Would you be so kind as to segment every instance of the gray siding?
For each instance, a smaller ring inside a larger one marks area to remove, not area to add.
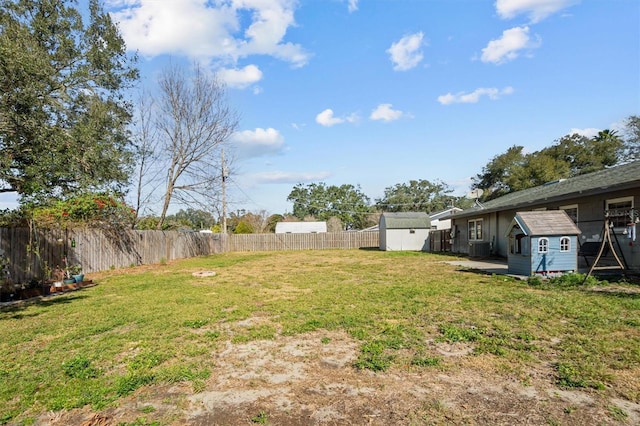
[[[629,190],[615,191],[605,194],[600,194],[592,196],[586,194],[582,197],[570,198],[552,203],[537,202],[529,204],[527,209],[533,210],[538,208],[557,209],[561,206],[578,204],[578,226],[582,233],[579,237],[580,243],[601,240],[604,221],[604,213],[606,200],[630,196],[634,196],[634,208],[638,209],[640,205],[640,188],[627,189]],[[469,219],[482,218],[484,222],[483,240],[492,242],[493,254],[506,258],[508,253],[508,238],[505,234],[509,225],[515,216],[516,212],[527,210],[521,206],[520,208],[483,214],[480,210],[475,217],[453,218],[452,226],[458,230],[451,249],[455,252],[469,254],[467,224]],[[622,254],[631,270],[640,271],[640,237],[635,242],[629,241],[627,237],[620,232],[611,238],[617,237],[621,247]],[[587,266],[581,264],[582,270]]]
[[[531,261],[530,256],[526,255],[516,254],[509,254],[508,263],[508,270],[509,274],[517,275],[530,276],[531,274]]]

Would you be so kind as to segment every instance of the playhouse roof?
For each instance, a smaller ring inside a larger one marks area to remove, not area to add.
[[[510,233],[514,226],[518,226],[526,236],[554,235],[579,235],[581,231],[564,210],[551,210],[547,211],[533,211],[517,212],[508,229]]]

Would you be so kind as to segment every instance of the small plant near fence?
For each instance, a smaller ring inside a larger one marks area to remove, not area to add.
[[[12,293],[13,288],[11,280],[11,275],[9,266],[9,261],[5,254],[4,250],[0,249],[0,293],[4,300],[4,295]]]

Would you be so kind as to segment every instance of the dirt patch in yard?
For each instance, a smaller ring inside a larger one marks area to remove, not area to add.
[[[525,371],[496,371],[494,362],[485,362],[482,356],[473,355],[471,347],[465,344],[445,344],[431,342],[433,354],[439,354],[443,360],[439,366],[427,367],[397,366],[383,373],[356,369],[353,364],[359,354],[360,343],[344,332],[316,331],[297,336],[279,336],[273,340],[262,340],[239,344],[225,343],[212,354],[216,366],[207,382],[195,389],[185,384],[144,387],[124,400],[120,400],[117,407],[97,413],[87,408],[71,411],[45,414],[38,419],[39,424],[59,425],[76,424],[88,425],[156,424],[179,425],[243,425],[260,424],[283,425],[373,425],[454,424],[498,425],[525,424],[533,425],[640,424],[640,405],[620,398],[609,398],[595,391],[569,390],[556,387],[551,366],[538,366]]]

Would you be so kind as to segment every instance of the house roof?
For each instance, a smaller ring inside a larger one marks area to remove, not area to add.
[[[447,219],[456,213],[462,211],[462,209],[457,207],[452,207],[441,211],[430,213],[429,216],[431,220],[438,220]]]
[[[327,232],[327,225],[325,221],[317,221],[313,222],[277,222],[276,224],[275,233],[318,233]]]
[[[482,207],[478,206],[455,215],[455,217],[465,217],[472,216],[482,213],[488,213],[496,211],[525,207],[529,208],[538,204],[560,201],[585,195],[596,195],[622,189],[635,188],[640,186],[640,161],[635,161],[626,164],[566,179],[562,179],[539,186],[511,193],[493,200],[482,203]]]
[[[518,226],[527,236],[554,235],[577,235],[581,233],[580,229],[576,225],[570,218],[564,210],[551,210],[549,211],[533,211],[517,212],[508,229],[510,233],[514,226]]]
[[[384,220],[386,229],[410,229],[415,228],[422,229],[426,228],[430,230],[431,222],[428,214],[423,212],[387,212],[381,214],[380,223]]]

